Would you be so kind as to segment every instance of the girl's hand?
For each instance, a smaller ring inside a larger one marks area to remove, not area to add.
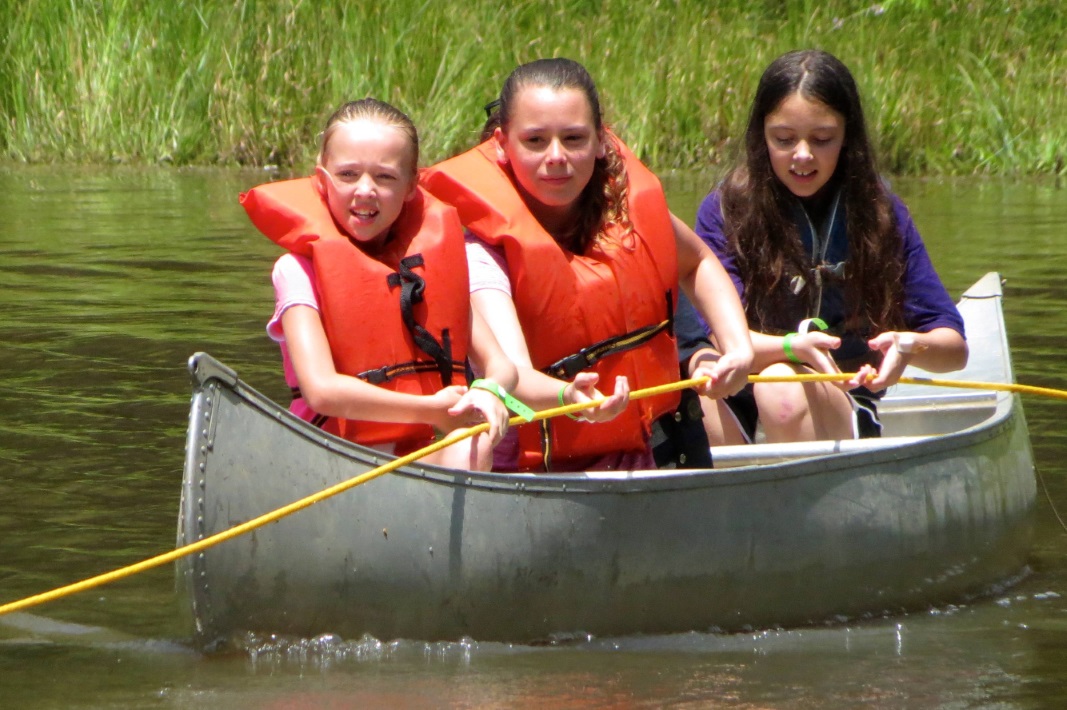
[[[876,392],[897,384],[911,358],[910,354],[903,353],[895,347],[897,340],[901,334],[896,332],[884,332],[868,341],[869,349],[882,352],[882,362],[873,379],[865,383],[870,390]]]
[[[732,351],[722,354],[710,349],[706,349],[697,352],[690,360],[690,378],[697,379],[705,377],[710,378],[707,382],[697,388],[699,394],[713,399],[717,399],[735,394],[745,387],[752,364],[752,358]]]
[[[507,431],[509,422],[509,413],[502,401],[493,393],[480,388],[471,388],[451,407],[447,410],[449,415],[456,418],[459,423],[455,426],[473,426],[485,422],[489,424],[489,429],[488,433],[494,446],[499,443]]]
[[[472,425],[471,421],[463,421],[452,416],[449,411],[458,404],[468,392],[468,387],[460,385],[452,385],[441,389],[431,395],[427,395],[428,406],[430,417],[429,423],[436,431],[447,434],[456,428]],[[480,423],[474,420],[473,424]]]
[[[581,420],[592,422],[604,422],[612,420],[625,409],[629,401],[629,386],[628,379],[624,376],[616,377],[615,392],[600,405],[594,408],[582,411],[577,415]],[[573,404],[600,399],[604,397],[595,387],[600,375],[594,372],[581,372],[575,378],[573,382],[567,384],[563,391],[563,400],[565,404]]]
[[[816,372],[826,374],[833,374],[841,372],[831,352],[839,348],[841,344],[841,339],[821,331],[810,331],[807,333],[797,334],[792,337],[791,346],[794,355]],[[840,382],[835,385],[845,388],[847,383]]]

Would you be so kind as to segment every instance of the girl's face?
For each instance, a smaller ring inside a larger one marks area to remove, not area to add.
[[[604,157],[605,151],[590,105],[584,93],[577,89],[556,90],[542,86],[529,86],[519,89],[512,102],[511,115],[506,132],[498,127],[495,132],[498,160],[510,164],[520,193],[535,216],[543,223],[569,218],[572,210],[593,173],[596,159]]]
[[[405,203],[415,195],[417,183],[409,139],[400,129],[369,119],[336,124],[328,140],[321,164],[316,167],[320,191],[338,225],[360,244],[377,249],[386,241],[390,228],[399,216]]]
[[[787,97],[764,120],[764,134],[774,174],[795,196],[804,198],[813,196],[829,182],[835,171],[845,138],[845,117],[822,102],[806,99],[798,92]]]

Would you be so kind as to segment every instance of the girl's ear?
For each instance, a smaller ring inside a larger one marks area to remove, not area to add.
[[[411,201],[416,195],[418,190],[419,184],[419,177],[417,173],[411,181],[411,183],[407,193],[405,196],[404,201],[407,202]]]
[[[324,200],[327,199],[327,181],[330,179],[324,167],[319,163],[317,163],[313,180],[315,186],[320,195]]]
[[[601,130],[598,134],[598,147],[596,155],[596,159],[604,159],[606,156],[606,141],[608,138],[605,131]]]
[[[493,134],[493,138],[495,142],[496,151],[498,162],[502,165],[506,165],[508,161],[507,155],[505,149],[506,137],[500,127],[495,127]]]

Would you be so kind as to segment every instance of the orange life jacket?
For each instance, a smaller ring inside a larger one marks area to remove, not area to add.
[[[311,257],[320,298],[320,314],[337,371],[394,391],[421,395],[432,394],[448,384],[465,384],[465,361],[470,337],[469,288],[462,228],[454,209],[421,190],[405,206],[382,255],[370,256],[338,229],[310,177],[261,185],[241,195],[241,203],[258,229],[274,242],[295,253]],[[323,428],[365,446],[394,442],[399,455],[432,441],[434,433],[430,425],[356,421],[330,418]]]
[[[671,320],[677,292],[677,258],[674,234],[664,193],[657,178],[612,136],[624,160],[629,182],[628,209],[634,232],[626,236],[618,225],[609,227],[607,235],[582,254],[574,254],[560,246],[529,212],[509,173],[498,161],[491,140],[424,171],[421,182],[429,192],[457,208],[463,225],[486,242],[504,247],[517,314],[535,367],[568,381],[582,369],[590,369],[589,360],[578,354],[584,350],[592,355],[614,340],[639,343],[630,350],[618,351],[618,343],[590,368],[600,374],[599,389],[612,392],[616,375],[626,375],[633,390],[679,380],[679,365]],[[564,469],[566,459],[646,449],[653,419],[676,408],[679,394],[673,393],[633,402],[617,419],[601,424],[580,423],[560,417],[519,427],[521,470]],[[569,367],[552,367],[570,356]]]

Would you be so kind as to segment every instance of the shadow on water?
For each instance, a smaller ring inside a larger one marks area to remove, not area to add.
[[[192,649],[175,599],[173,571],[162,569],[0,620],[0,705],[7,707],[123,707],[156,704],[173,707],[534,706],[734,706],[1051,707],[1067,699],[1067,539],[1051,509],[1067,513],[1063,403],[1032,398],[1025,403],[1038,465],[1051,500],[1040,499],[1031,576],[992,597],[917,614],[830,627],[727,635],[704,633],[618,639],[574,638],[536,647],[459,640],[448,643],[364,639],[247,637],[239,652],[206,657]],[[0,415],[0,585],[6,602],[153,556],[173,545],[189,393],[185,361],[194,351],[206,350],[236,368],[254,387],[284,402],[277,349],[262,331],[274,301],[268,275],[279,250],[253,231],[236,202],[237,193],[262,180],[263,174],[199,170],[0,168],[0,277],[8,303],[0,365],[6,397]],[[909,205],[949,290],[957,294],[986,271],[999,270],[1006,278],[1006,314],[1019,382],[1061,388],[1067,386],[1066,280],[1060,274],[1067,250],[1067,201],[1062,190],[1045,183],[900,180],[893,185]],[[704,176],[682,175],[666,180],[674,211],[690,221],[710,182]]]

